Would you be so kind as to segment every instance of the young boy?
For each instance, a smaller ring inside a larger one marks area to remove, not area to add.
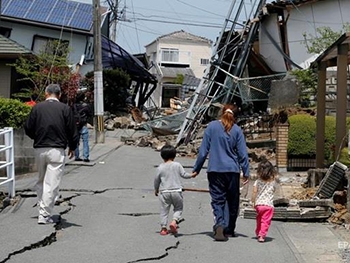
[[[165,163],[160,164],[157,170],[157,173],[155,177],[154,182],[155,195],[159,196],[160,204],[160,220],[161,228],[160,235],[167,235],[168,231],[167,226],[170,207],[172,205],[174,209],[173,219],[169,226],[172,234],[177,234],[177,225],[182,215],[183,207],[182,184],[181,186],[180,176],[187,179],[195,176],[195,174],[190,174],[186,172],[181,164],[177,162],[173,162],[176,156],[176,150],[173,146],[169,145],[165,145],[161,150],[161,156]]]

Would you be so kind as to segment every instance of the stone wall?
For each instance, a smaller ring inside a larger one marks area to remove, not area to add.
[[[17,129],[19,130],[14,130],[14,145],[15,173],[16,175],[21,174],[33,172],[37,171],[36,165],[35,162],[35,156],[33,146],[33,140],[32,140],[26,135],[25,134],[24,129]]]

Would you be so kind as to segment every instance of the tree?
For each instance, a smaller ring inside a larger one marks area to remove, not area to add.
[[[117,68],[118,69],[107,69],[103,70],[103,83],[104,105],[104,110],[114,113],[121,109],[126,108],[126,103],[127,99],[130,95],[128,91],[130,86],[131,78],[126,72],[121,69]],[[93,94],[94,86],[94,72],[88,72],[83,80],[83,84],[88,87],[89,94]]]
[[[343,24],[343,30],[337,31],[332,30],[330,27],[326,26],[317,28],[316,31],[318,36],[314,37],[313,35],[309,34],[307,39],[307,35],[305,32],[303,33],[304,43],[306,47],[309,54],[318,54],[324,51],[330,46],[345,32],[350,31],[350,23]],[[299,101],[302,106],[309,106],[311,96],[315,96],[317,92],[317,76],[313,69],[296,69],[290,72],[292,75],[296,76],[300,86],[300,96]]]
[[[350,31],[350,25],[349,23],[345,23],[342,30],[338,31],[334,31],[329,27],[328,26],[322,27],[317,28],[316,31],[318,36],[314,37],[313,35],[309,34],[309,38],[308,40],[307,35],[305,32],[303,33],[304,43],[307,49],[308,53],[313,54],[318,54],[323,52],[324,51],[331,45],[345,32],[346,32]]]
[[[15,69],[17,73],[24,77],[17,81],[23,81],[24,86],[19,93],[15,94],[15,97],[23,98],[27,98],[32,95],[36,95],[39,101],[43,99],[45,87],[49,84],[56,83],[60,85],[62,90],[62,100],[68,103],[72,103],[74,100],[79,87],[80,75],[77,73],[71,71],[68,58],[69,52],[68,46],[66,42],[62,42],[55,40],[50,40],[45,46],[37,55],[26,56],[22,56],[13,64],[11,64]]]
[[[298,82],[300,87],[300,91],[299,102],[302,107],[308,107],[310,103],[311,96],[316,96],[317,90],[317,75],[314,71],[314,70],[310,68],[308,69],[296,69],[291,71],[291,74],[295,76]]]

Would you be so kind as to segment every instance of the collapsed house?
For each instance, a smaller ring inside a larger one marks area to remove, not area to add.
[[[309,0],[275,1],[269,3],[263,0],[255,0],[248,3],[242,1],[232,1],[221,32],[216,41],[210,62],[199,84],[189,102],[189,107],[183,107],[176,118],[176,124],[172,124],[172,120],[167,116],[160,118],[156,121],[152,121],[148,126],[156,124],[159,129],[164,123],[166,128],[178,133],[177,143],[187,143],[195,138],[195,131],[211,111],[209,110],[214,103],[223,103],[234,102],[240,106],[242,110],[248,113],[252,112],[267,111],[271,104],[275,107],[292,105],[297,102],[299,93],[295,82],[282,80],[288,71],[292,69],[308,67],[310,62],[314,59],[316,55],[309,54],[305,42],[305,38],[316,37],[317,27],[328,26],[335,31],[341,30],[344,24],[350,20],[345,14],[350,10],[350,2],[343,0],[336,2],[329,0]]]

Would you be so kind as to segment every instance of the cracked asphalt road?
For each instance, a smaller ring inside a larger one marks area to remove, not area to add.
[[[211,216],[210,199],[208,193],[184,192],[184,221],[180,225],[178,236],[159,236],[158,199],[154,195],[152,187],[155,168],[161,161],[160,154],[152,149],[121,145],[119,141],[113,137],[107,138],[105,145],[96,145],[91,152],[92,160],[97,163],[92,166],[84,166],[68,165],[66,173],[62,180],[60,193],[62,197],[55,207],[57,225],[37,225],[37,208],[33,207],[36,198],[30,193],[35,177],[17,181],[17,189],[29,189],[14,207],[6,209],[0,214],[0,262],[63,262],[120,263],[143,262],[259,262],[342,262],[339,255],[338,242],[343,241],[332,232],[327,224],[273,222],[267,243],[260,244],[253,238],[254,234],[255,221],[239,218],[237,227],[238,237],[223,243],[213,241],[211,234],[213,220]],[[207,188],[207,182],[204,170],[197,178],[183,181],[185,188]],[[176,158],[186,167],[193,165],[194,159]]]

